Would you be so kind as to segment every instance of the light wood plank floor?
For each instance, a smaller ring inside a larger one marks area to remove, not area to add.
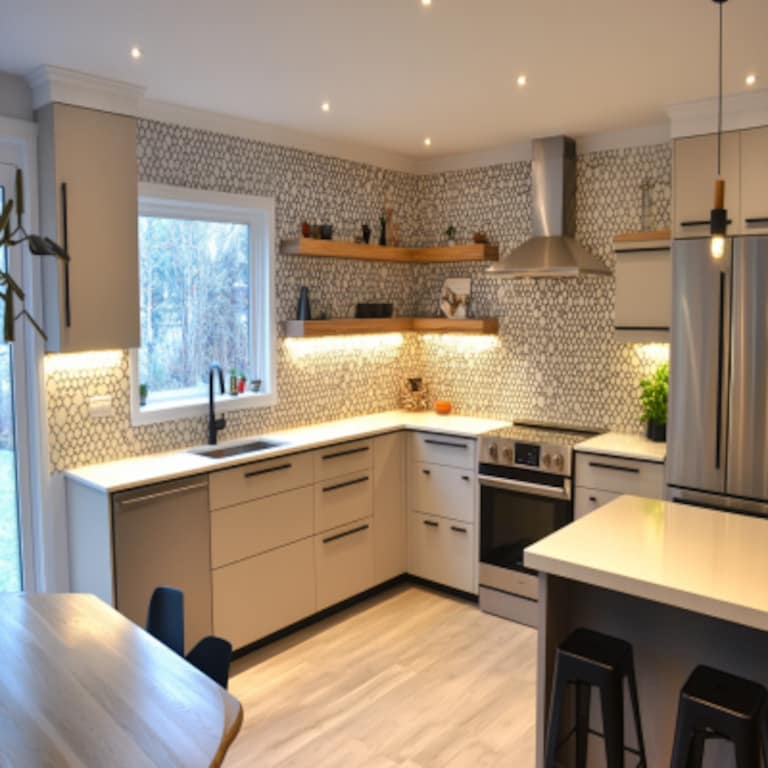
[[[536,631],[483,613],[474,605],[411,585],[396,588],[235,662],[229,690],[243,702],[245,723],[226,760],[228,768],[250,766],[292,768],[479,768],[498,766],[532,768],[534,764]]]

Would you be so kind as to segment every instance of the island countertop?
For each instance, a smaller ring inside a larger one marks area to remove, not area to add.
[[[544,573],[692,611],[768,632],[768,519],[631,496],[623,496],[525,549],[525,565]]]

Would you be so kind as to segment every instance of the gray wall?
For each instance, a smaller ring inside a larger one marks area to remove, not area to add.
[[[33,120],[32,97],[31,91],[25,79],[19,76],[0,72],[0,115],[7,117],[29,121]]]

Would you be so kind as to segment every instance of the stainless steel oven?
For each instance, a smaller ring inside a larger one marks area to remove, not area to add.
[[[538,576],[523,565],[523,555],[525,548],[571,522],[573,517],[572,480],[572,446],[589,436],[584,433],[551,432],[513,427],[481,438],[479,475],[480,489],[480,534],[479,565],[480,606],[483,610],[533,626],[537,625]]]

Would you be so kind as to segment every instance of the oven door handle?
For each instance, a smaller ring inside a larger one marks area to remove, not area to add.
[[[571,487],[569,479],[565,479],[563,488],[547,486],[536,483],[516,480],[495,478],[491,476],[479,475],[479,484],[498,489],[505,490],[516,491],[542,497],[569,500],[571,499]]]

